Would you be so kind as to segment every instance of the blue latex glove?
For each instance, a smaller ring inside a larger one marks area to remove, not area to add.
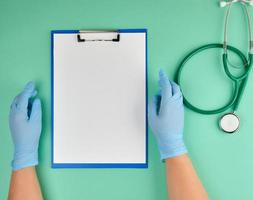
[[[38,164],[38,146],[42,127],[41,116],[42,118],[41,103],[37,97],[33,102],[31,98],[36,96],[37,92],[35,89],[35,86],[33,82],[29,82],[24,89],[14,100],[11,107],[9,118],[9,124],[14,145],[14,158],[12,162],[12,167],[14,171],[30,166],[34,166]]]
[[[156,138],[162,160],[168,158],[177,156],[182,154],[187,153],[186,147],[185,147],[183,139],[184,117],[184,111],[182,94],[178,85],[168,79],[167,75],[161,70],[159,74],[159,86],[161,90],[159,95],[155,96],[152,101],[149,105],[149,114],[148,116],[149,120],[149,124]]]

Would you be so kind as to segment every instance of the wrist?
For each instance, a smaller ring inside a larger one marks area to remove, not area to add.
[[[166,159],[171,158],[182,155],[186,153],[187,153],[187,149],[185,145],[183,140],[183,136],[181,135],[176,135],[173,137],[169,137],[166,139],[162,138],[164,139],[157,140],[159,148],[160,156],[161,156],[161,160],[164,161]]]
[[[12,165],[13,171],[19,170],[27,167],[36,166],[38,163],[38,152],[36,151],[31,151],[29,152],[15,152],[14,154],[14,158],[12,162]]]
[[[174,157],[167,158],[163,161],[167,164],[178,163],[178,164],[183,163],[186,157],[188,157],[188,153],[186,151],[186,153],[179,155],[178,155]]]

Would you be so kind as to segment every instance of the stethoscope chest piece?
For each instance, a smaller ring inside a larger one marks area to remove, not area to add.
[[[220,120],[219,124],[221,129],[225,132],[231,134],[237,131],[239,127],[240,123],[239,117],[234,113],[228,113],[224,115],[223,115]]]

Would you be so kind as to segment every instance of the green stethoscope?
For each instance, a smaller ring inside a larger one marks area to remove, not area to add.
[[[233,111],[225,114],[220,118],[219,125],[222,130],[227,133],[234,133],[239,127],[240,122],[239,117],[235,114],[238,108],[241,99],[244,92],[245,87],[247,83],[248,77],[253,64],[253,44],[252,37],[251,20],[246,4],[253,5],[253,1],[247,0],[235,0],[231,1],[224,1],[220,2],[220,6],[223,7],[228,6],[225,20],[224,39],[224,44],[219,44],[215,43],[202,46],[192,51],[184,58],[180,64],[177,72],[176,81],[180,86],[181,80],[182,71],[188,61],[195,55],[205,50],[215,48],[223,48],[224,52],[222,56],[224,70],[226,74],[233,82],[233,93],[232,97],[227,104],[217,109],[211,110],[207,110],[201,109],[197,107],[192,104],[184,97],[184,103],[187,107],[196,112],[203,114],[216,114],[221,113],[231,108]],[[230,12],[232,5],[238,1],[243,7],[246,14],[248,23],[249,47],[248,58],[238,49],[234,47],[227,44],[227,28]],[[236,67],[229,62],[228,55],[228,51],[235,53],[239,57],[242,62],[246,72],[239,76],[235,76],[231,73],[229,69],[229,65]]]

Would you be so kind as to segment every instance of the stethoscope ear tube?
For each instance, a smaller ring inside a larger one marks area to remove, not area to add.
[[[247,20],[248,34],[249,47],[248,51],[253,53],[252,51],[253,49],[252,32],[252,22],[250,14],[245,3],[247,3],[247,1],[243,0],[232,0],[234,1],[226,2],[228,6],[228,7],[225,18],[224,29],[224,41],[223,43],[224,53],[227,53],[228,35],[228,26],[230,15],[231,9],[233,4],[237,2],[241,3],[241,7],[242,6]],[[245,65],[250,63],[244,63],[244,66],[247,66]],[[248,58],[247,60],[249,60]]]

